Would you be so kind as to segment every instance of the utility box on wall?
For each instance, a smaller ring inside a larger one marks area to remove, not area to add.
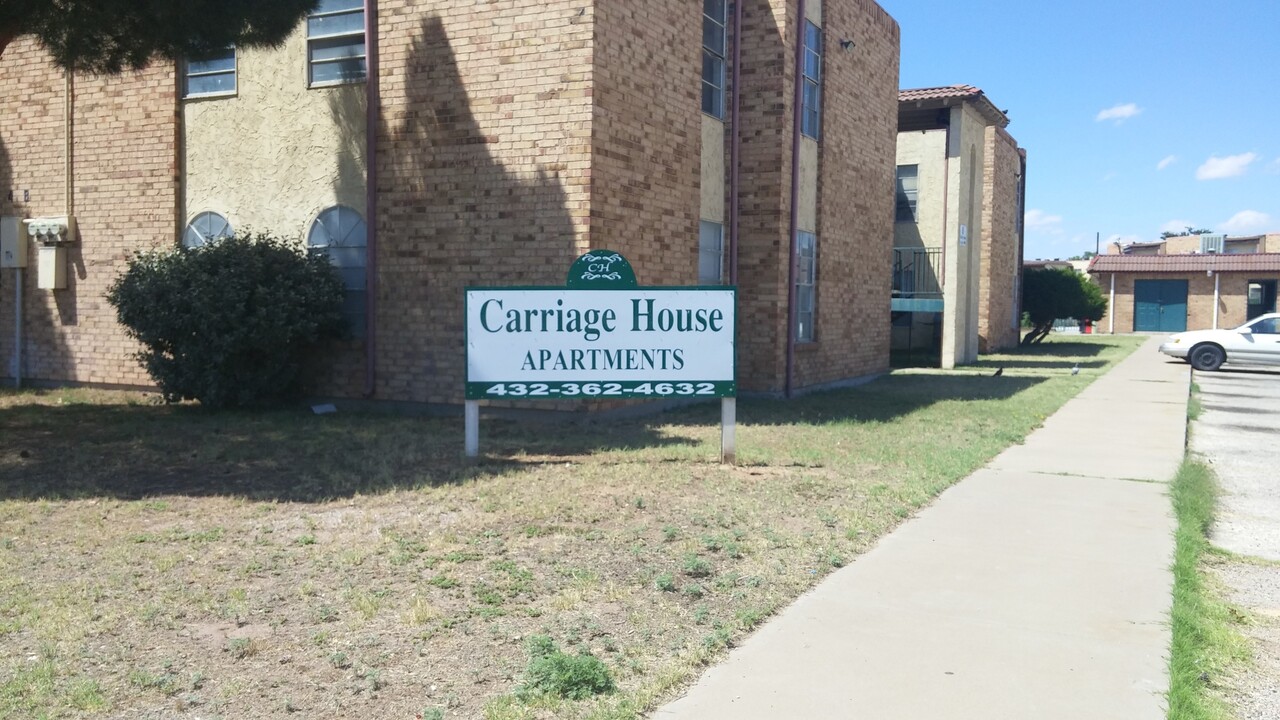
[[[39,289],[52,290],[66,289],[66,274],[67,256],[65,247],[57,246],[41,246],[38,250],[38,274],[37,285]]]
[[[28,263],[28,245],[26,233],[22,232],[20,217],[0,217],[0,268],[26,268]]]
[[[75,224],[74,217],[36,218],[24,221],[31,239],[38,244],[38,262],[37,285],[39,289],[56,290],[66,288],[67,245],[75,241]]]

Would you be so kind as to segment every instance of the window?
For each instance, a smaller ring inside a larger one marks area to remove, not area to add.
[[[804,40],[803,96],[802,109],[802,133],[817,140],[820,135],[822,59],[822,30],[812,22],[806,21]]]
[[[217,240],[232,236],[234,232],[232,226],[225,217],[215,212],[206,211],[195,216],[185,229],[182,240],[183,247],[190,248],[200,247]]]
[[[902,165],[897,167],[896,186],[896,222],[918,222],[917,209],[918,165]]]
[[[816,270],[816,234],[800,231],[797,236],[798,254],[798,271],[796,285],[797,316],[796,339],[801,342],[811,342],[815,340],[814,322],[815,318]]]
[[[1254,323],[1251,327],[1252,332],[1256,334],[1280,334],[1280,322],[1275,318],[1268,318]]]
[[[309,86],[323,86],[364,80],[367,74],[363,0],[321,0],[307,20]]]
[[[703,112],[721,120],[724,116],[725,96],[725,74],[727,43],[727,0],[704,0],[703,35],[702,108]]]
[[[699,251],[699,284],[718,284],[722,282],[723,276],[723,224],[709,221],[700,221]]]
[[[322,211],[312,225],[308,235],[308,245],[311,252],[326,254],[343,279],[346,290],[344,312],[354,336],[364,336],[365,326],[367,244],[367,228],[364,219],[353,209],[343,206],[335,206]]]
[[[185,62],[183,96],[186,98],[229,95],[236,93],[236,54],[234,46],[216,52],[200,60],[190,59]]]

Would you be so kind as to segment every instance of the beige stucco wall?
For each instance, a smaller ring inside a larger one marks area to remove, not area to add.
[[[803,136],[801,140],[799,161],[800,165],[800,175],[799,194],[797,202],[798,210],[797,224],[800,231],[818,233],[818,189],[820,146],[813,138]]]
[[[704,114],[702,118],[701,143],[701,196],[700,219],[724,224],[725,220],[725,125],[723,121]]]
[[[917,223],[895,223],[894,238],[894,247],[942,247],[944,227],[946,172],[946,130],[930,130],[898,133],[896,165],[918,165],[917,196]]]
[[[236,96],[186,100],[182,107],[183,129],[181,156],[184,167],[184,214],[187,220],[208,209],[226,216],[236,230],[268,231],[283,237],[304,238],[311,222],[322,209],[341,203],[365,214],[365,83],[308,89],[305,26],[300,26],[280,49],[238,50],[238,91]]]
[[[821,27],[823,23],[823,0],[807,0],[806,7],[806,19]]]

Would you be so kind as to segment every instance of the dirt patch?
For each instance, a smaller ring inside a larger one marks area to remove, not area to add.
[[[1228,681],[1229,691],[1222,694],[1238,718],[1250,720],[1280,720],[1280,686],[1276,683],[1280,675],[1280,565],[1237,562],[1231,561],[1215,566],[1212,571],[1227,591],[1226,600],[1247,613],[1248,619],[1237,628],[1249,641],[1253,653],[1252,662],[1234,668]]]

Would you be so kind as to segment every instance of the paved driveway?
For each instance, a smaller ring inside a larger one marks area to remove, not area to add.
[[[1200,387],[1203,413],[1195,424],[1191,437],[1191,449],[1210,459],[1223,491],[1212,541],[1220,547],[1238,553],[1280,561],[1280,368],[1249,368],[1236,366],[1208,373],[1195,372],[1193,380]]]

